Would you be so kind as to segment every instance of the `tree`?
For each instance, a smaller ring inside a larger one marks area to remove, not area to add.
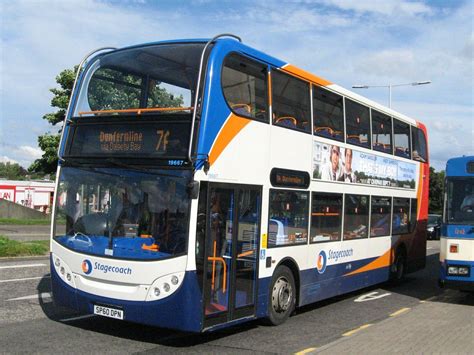
[[[17,163],[5,162],[6,163],[2,162],[0,164],[0,177],[3,178],[10,180],[24,180],[27,174],[27,171]]]
[[[429,213],[437,214],[441,214],[443,209],[444,186],[445,176],[445,171],[436,172],[434,168],[430,166],[429,196]]]
[[[77,66],[72,69],[65,69],[55,78],[60,87],[49,89],[55,95],[51,101],[51,106],[60,109],[53,113],[44,114],[43,118],[54,126],[64,121],[65,116],[74,83],[77,67]],[[47,133],[38,137],[38,142],[39,146],[44,152],[41,158],[34,161],[28,170],[33,173],[54,174],[56,171],[58,161],[57,152],[59,145],[60,133],[55,134]]]

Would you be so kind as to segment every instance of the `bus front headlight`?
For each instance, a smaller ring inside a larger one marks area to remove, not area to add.
[[[179,273],[174,273],[163,276],[155,280],[150,287],[145,301],[153,301],[161,299],[167,297],[175,292],[180,286],[183,281],[185,272],[177,272]]]

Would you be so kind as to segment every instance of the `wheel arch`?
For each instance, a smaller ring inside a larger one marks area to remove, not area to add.
[[[300,278],[300,270],[297,263],[293,258],[289,257],[285,257],[278,263],[274,270],[274,273],[281,265],[288,267],[292,273],[295,281],[296,293],[295,293],[297,298],[296,301],[296,306],[299,306],[300,298],[301,300],[300,294],[301,290],[300,283],[301,276]]]

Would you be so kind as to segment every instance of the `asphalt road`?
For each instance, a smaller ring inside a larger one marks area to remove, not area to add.
[[[409,275],[402,284],[395,286],[385,284],[355,292],[301,308],[283,325],[276,327],[265,326],[258,321],[209,334],[191,334],[139,325],[96,316],[84,316],[53,307],[50,291],[48,258],[38,258],[23,260],[0,260],[0,352],[28,352],[49,353],[53,352],[82,353],[114,352],[119,353],[240,353],[294,353],[305,349],[323,346],[339,339],[342,335],[367,323],[376,324],[388,318],[390,314],[408,307],[412,309],[420,305],[425,300],[464,304],[468,307],[474,306],[474,297],[452,290],[440,290],[437,286],[439,241],[429,241],[428,246],[427,267],[423,270]]]
[[[0,235],[4,235],[13,240],[22,241],[44,240],[48,240],[50,235],[50,225],[0,225]]]

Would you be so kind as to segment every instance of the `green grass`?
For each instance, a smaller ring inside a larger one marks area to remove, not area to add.
[[[49,240],[45,240],[24,242],[15,241],[8,238],[4,236],[0,235],[0,257],[30,256],[37,255],[46,255],[49,251]]]

